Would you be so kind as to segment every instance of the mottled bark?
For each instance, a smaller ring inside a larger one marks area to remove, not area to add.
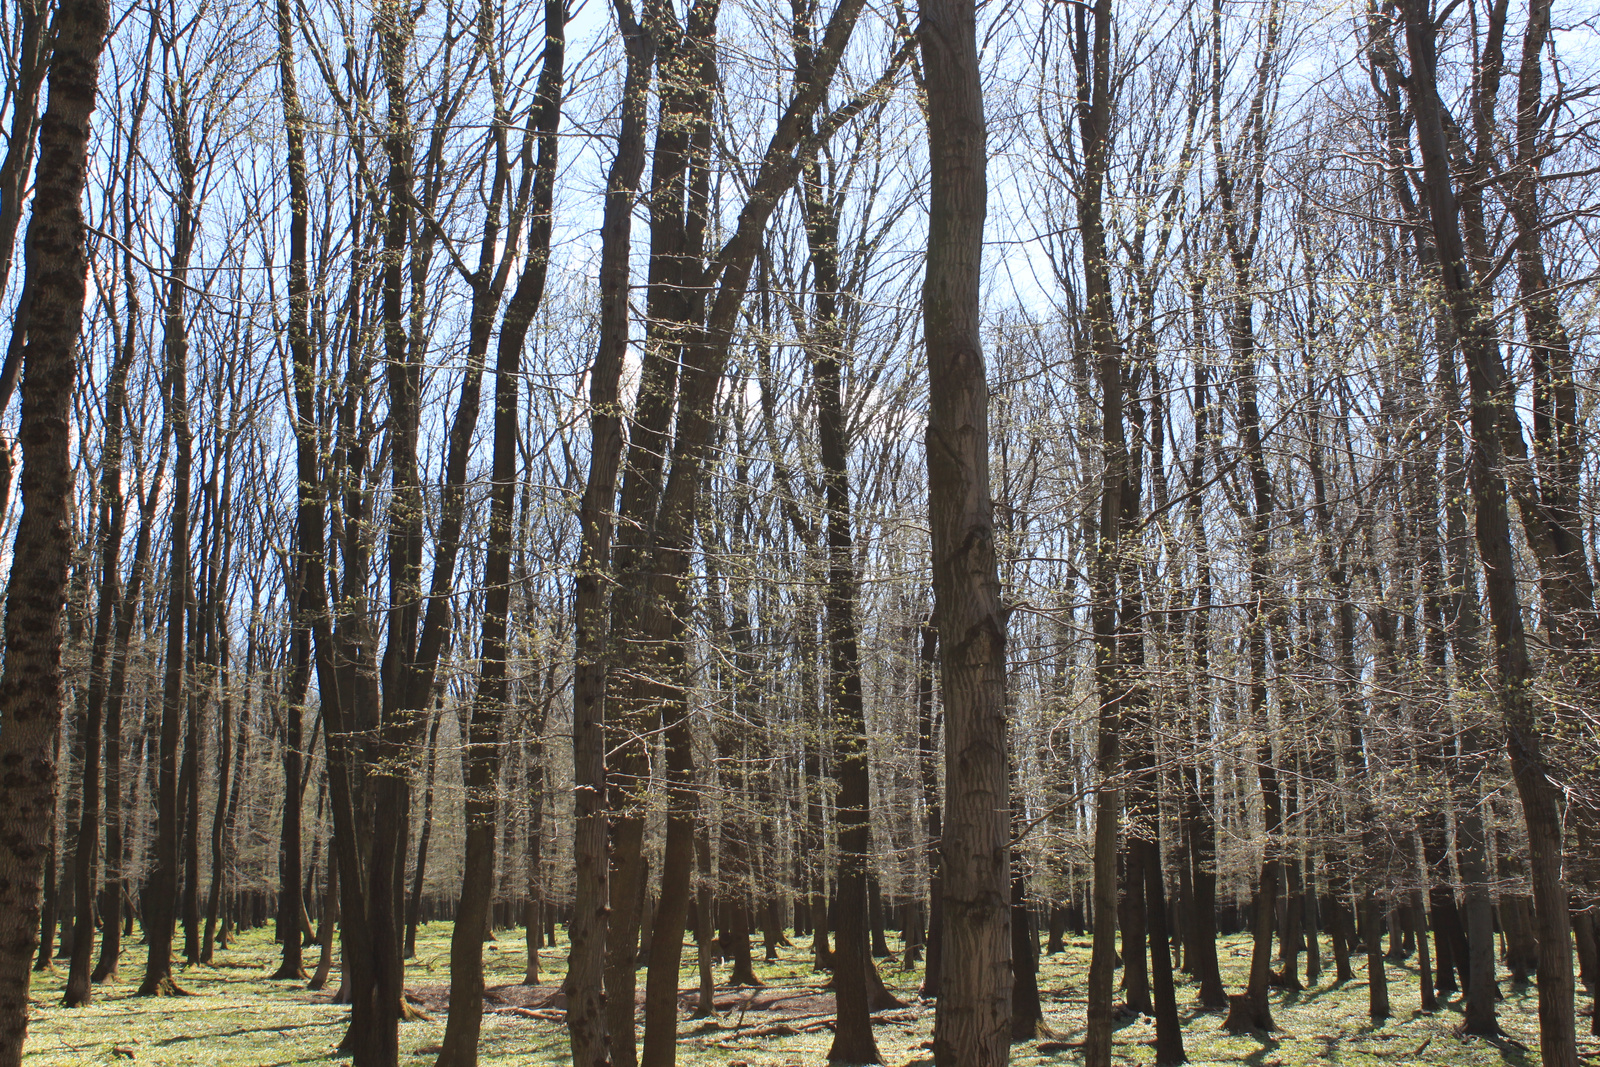
[[[54,49],[49,68],[49,104],[39,128],[39,154],[27,240],[26,273],[35,293],[23,355],[22,407],[18,437],[24,453],[21,473],[22,509],[13,546],[4,622],[4,670],[0,678],[0,768],[5,768],[0,792],[0,956],[0,1067],[19,1066],[26,1037],[30,972],[36,940],[47,828],[54,823],[57,775],[52,746],[62,718],[61,621],[71,545],[71,396],[77,368],[76,346],[86,295],[85,225],[81,206],[100,58],[109,21],[109,6],[99,0],[62,0],[54,19]]]

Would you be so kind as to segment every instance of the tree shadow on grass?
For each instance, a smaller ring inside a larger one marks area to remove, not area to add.
[[[224,1032],[177,1035],[148,1043],[153,1047],[168,1047],[192,1041],[206,1041],[268,1033],[282,1034],[289,1031],[322,1028],[344,1024],[345,1020],[331,1020],[298,1024],[276,1025],[267,1025]]]
[[[1253,1031],[1243,1035],[1235,1035],[1251,1037],[1261,1042],[1261,1047],[1238,1062],[1253,1065],[1253,1067],[1263,1067],[1269,1054],[1277,1052],[1282,1046],[1283,1042],[1272,1034],[1260,1031]]]

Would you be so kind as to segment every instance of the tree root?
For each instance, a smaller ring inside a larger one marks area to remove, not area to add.
[[[175,997],[192,996],[193,993],[178,985],[172,975],[166,975],[155,982],[142,985],[135,995],[143,997],[149,996],[166,997],[170,996]]]

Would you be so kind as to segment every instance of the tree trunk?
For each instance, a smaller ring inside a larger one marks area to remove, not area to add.
[[[338,854],[330,840],[326,865],[325,886],[321,922],[318,936],[319,950],[318,964],[307,986],[309,990],[318,991],[325,987],[331,972],[333,953],[334,934],[339,916],[339,871]]]
[[[1470,421],[1474,444],[1469,480],[1476,511],[1476,535],[1494,636],[1496,701],[1503,719],[1512,772],[1523,806],[1539,930],[1540,1057],[1545,1067],[1577,1067],[1570,924],[1562,872],[1562,832],[1555,785],[1550,780],[1531,686],[1532,670],[1514,569],[1504,473],[1508,439],[1522,440],[1495,328],[1483,314],[1482,297],[1465,249],[1437,82],[1437,30],[1425,3],[1407,0],[1402,5],[1412,72],[1407,85],[1415,117],[1429,210],[1445,291],[1467,367],[1471,398]]]
[[[537,169],[529,204],[524,266],[502,320],[496,357],[490,505],[480,670],[462,762],[466,793],[466,847],[461,889],[451,940],[450,1010],[438,1062],[439,1067],[472,1067],[476,1062],[483,1007],[483,940],[492,916],[502,726],[509,699],[507,663],[519,419],[518,390],[521,351],[533,318],[543,299],[548,267],[560,113],[564,87],[565,6],[558,0],[547,0],[544,15],[544,50],[533,119],[538,139]],[[499,216],[493,212],[486,228],[484,262],[491,261]],[[489,299],[475,293],[475,309],[479,315],[493,314],[500,299],[496,290]]]
[[[190,508],[193,434],[190,422],[187,371],[189,344],[186,302],[190,260],[197,229],[196,168],[190,150],[187,111],[181,108],[168,115],[169,131],[173,145],[176,184],[173,235],[163,313],[165,372],[163,397],[174,446],[172,505],[169,520],[169,570],[167,594],[167,634],[159,738],[159,776],[154,857],[142,904],[148,948],[146,970],[138,995],[163,995],[181,991],[172,978],[172,943],[182,890],[179,749],[191,694],[185,637],[193,585],[190,574]]]
[[[437,737],[443,718],[443,710],[437,707],[428,734],[427,749],[428,753],[422,809],[411,888],[406,913],[404,956],[408,959],[415,957],[415,943],[421,919],[422,894],[425,882],[432,828],[435,793],[435,776],[438,752]]]
[[[108,667],[117,616],[122,607],[120,552],[125,526],[125,505],[122,477],[123,427],[128,375],[135,349],[126,344],[119,352],[107,382],[102,442],[101,513],[98,537],[101,560],[101,584],[91,652],[81,805],[78,833],[76,912],[70,967],[63,1003],[70,1008],[89,1003],[95,915],[94,874],[99,841],[101,758],[105,707],[110,686]],[[108,930],[118,925],[110,915],[105,922]],[[126,326],[130,338],[135,325],[130,321]]]
[[[70,547],[72,392],[76,375],[76,348],[86,294],[85,228],[81,205],[100,60],[109,21],[108,5],[100,0],[62,0],[55,15],[47,110],[39,127],[39,155],[27,241],[26,274],[34,293],[23,356],[22,409],[18,433],[24,454],[21,475],[22,509],[13,546],[4,622],[4,669],[0,676],[0,760],[10,769],[0,787],[0,959],[0,1067],[18,1067],[26,1035],[30,968],[36,943],[45,843],[55,815],[56,766],[51,747],[61,723],[63,705],[60,620],[67,582]]]
[[[566,1017],[573,1067],[609,1067],[611,1062],[603,982],[610,902],[606,808],[608,790],[605,737],[607,673],[606,607],[611,565],[612,517],[623,445],[619,384],[629,340],[629,258],[632,212],[643,169],[650,72],[653,64],[653,41],[635,19],[629,0],[612,0],[624,43],[626,68],[617,151],[608,175],[601,235],[600,284],[600,339],[590,377],[591,457],[580,513],[580,556],[575,581],[575,668],[573,686],[574,833],[575,884],[568,971],[563,987],[568,1003]]]
[[[940,863],[942,852],[942,824],[933,700],[938,632],[931,615],[921,623],[921,648],[918,665],[919,782],[927,826],[925,849],[929,875],[928,889],[929,913],[923,984],[919,993],[925,998],[937,998],[942,981],[943,897]]]
[[[926,437],[936,625],[939,629],[945,717],[946,796],[941,871],[944,901],[943,972],[935,1022],[935,1060],[970,1067],[997,1067],[1008,1062],[1010,1025],[1008,821],[1006,807],[995,802],[1007,793],[1008,767],[1005,712],[1006,616],[1000,597],[988,472],[988,388],[980,336],[982,235],[986,206],[986,136],[973,0],[931,0],[923,5],[918,33],[926,81],[930,171],[928,253],[922,303],[929,376],[929,412]]]

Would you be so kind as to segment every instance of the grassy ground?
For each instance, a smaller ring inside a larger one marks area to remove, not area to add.
[[[34,1065],[132,1063],[139,1065],[279,1065],[328,1062],[343,1031],[346,1010],[294,983],[268,981],[276,955],[270,929],[250,933],[222,955],[220,966],[184,969],[178,980],[193,996],[149,1000],[132,996],[143,961],[136,944],[123,956],[123,983],[97,989],[93,1005],[73,1011],[59,1007],[64,974],[36,975],[27,1060]],[[1219,1031],[1221,1017],[1184,1010],[1186,1046],[1191,1062],[1286,1067],[1315,1063],[1351,1065],[1428,1064],[1437,1067],[1534,1067],[1537,1063],[1536,991],[1506,987],[1501,1020],[1514,1043],[1465,1042],[1453,1035],[1460,1007],[1425,1016],[1419,1011],[1415,973],[1409,965],[1389,965],[1393,1018],[1379,1027],[1367,1023],[1364,979],[1337,989],[1327,982],[1300,994],[1272,994],[1279,1034],[1234,1038]],[[680,1062],[698,1067],[800,1067],[824,1062],[831,1035],[819,1016],[831,1002],[815,995],[819,978],[810,972],[807,953],[797,946],[776,963],[757,965],[769,988],[756,993],[719,991],[719,1018],[681,1022]],[[480,1057],[484,1064],[562,1064],[568,1061],[566,1035],[559,1012],[541,1008],[542,1000],[559,987],[567,944],[544,952],[545,982],[539,991],[518,988],[525,962],[520,932],[510,932],[486,949],[490,997]],[[1079,940],[1065,954],[1046,958],[1040,972],[1051,1039],[1014,1045],[1011,1061],[1022,1066],[1080,1062],[1089,942]],[[431,1019],[402,1025],[403,1063],[430,1064],[443,1033],[443,994],[448,978],[448,923],[423,928],[407,984],[434,1008]],[[876,1031],[884,1063],[894,1067],[928,1064],[933,1008],[914,997],[920,974],[903,974],[895,961],[883,961],[884,978],[912,1006],[880,1016]],[[1117,1031],[1117,1062],[1131,1065],[1152,1062],[1153,1025],[1136,1019]],[[1241,939],[1225,939],[1219,946],[1229,989],[1238,989],[1248,963],[1248,945]],[[1600,1045],[1591,1039],[1579,1045],[1582,1059],[1600,1066]],[[682,987],[695,987],[693,949],[686,951]],[[1182,987],[1179,1004],[1192,1002],[1192,988]]]

